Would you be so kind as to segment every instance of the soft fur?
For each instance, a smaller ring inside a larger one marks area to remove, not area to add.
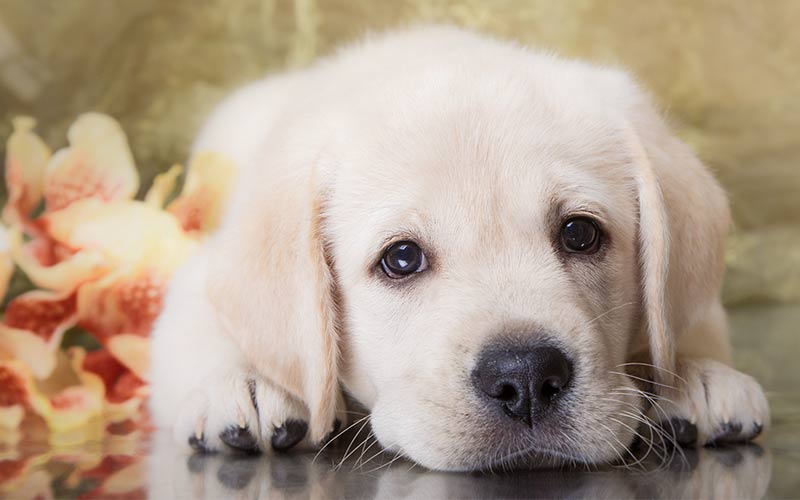
[[[758,382],[732,368],[726,321],[719,297],[729,210],[723,190],[685,144],[673,136],[644,93],[624,72],[560,58],[453,28],[428,26],[370,38],[302,71],[267,78],[239,90],[218,108],[198,138],[194,149],[227,153],[240,167],[239,181],[222,225],[174,279],[154,335],[152,412],[158,425],[171,426],[181,446],[194,436],[209,450],[228,449],[218,435],[232,424],[249,430],[266,451],[273,431],[291,418],[309,421],[309,443],[319,443],[345,415],[342,390],[370,411],[373,431],[383,446],[434,469],[465,470],[508,464],[624,461],[641,421],[689,420],[697,426],[699,445],[719,439],[750,439],[769,423],[768,406]],[[482,347],[499,338],[528,343],[545,335],[564,349],[575,362],[572,385],[557,419],[527,429],[491,412],[477,396],[468,376]],[[609,233],[602,250],[593,256],[564,256],[553,239],[567,215],[593,213]],[[387,279],[376,266],[388,241],[413,238],[425,249],[431,268],[400,284]]]

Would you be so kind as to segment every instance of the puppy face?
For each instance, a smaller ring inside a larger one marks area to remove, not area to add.
[[[358,154],[339,158],[340,171],[328,201],[325,224],[343,301],[342,380],[350,393],[372,410],[373,431],[384,446],[404,452],[429,467],[468,469],[523,459],[596,461],[614,458],[631,440],[636,423],[621,410],[638,404],[630,380],[622,374],[629,343],[638,326],[637,192],[630,172],[632,159],[621,134],[591,108],[561,112],[535,92],[504,88],[492,96],[492,80],[475,84],[459,103],[427,92],[435,111],[401,119],[393,110],[363,119],[365,123],[382,123],[382,128],[355,130]]]
[[[309,406],[311,439],[319,440],[331,429],[340,385],[371,411],[373,429],[381,444],[433,469],[461,470],[513,465],[620,460],[633,439],[644,399],[626,370],[630,361],[652,362],[654,380],[666,380],[675,358],[674,340],[712,303],[719,288],[727,210],[724,195],[696,158],[670,134],[641,92],[621,73],[539,55],[460,32],[432,30],[386,38],[350,52],[291,81],[291,89],[303,97],[282,116],[246,175],[220,233],[208,291],[223,323],[253,367]]]

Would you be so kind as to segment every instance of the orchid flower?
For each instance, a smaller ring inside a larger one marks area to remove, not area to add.
[[[139,189],[139,177],[125,134],[117,121],[103,114],[89,113],[80,116],[67,131],[69,146],[53,153],[34,132],[35,120],[23,116],[13,121],[14,130],[7,142],[5,174],[9,197],[2,213],[6,226],[0,225],[0,298],[5,297],[15,265],[37,287],[9,300],[0,323],[0,428],[16,428],[29,411],[44,419],[52,430],[80,427],[96,417],[113,423],[137,416],[147,395],[148,336],[161,307],[170,277],[193,250],[199,240],[218,223],[234,171],[232,164],[216,153],[201,153],[194,156],[181,194],[165,206],[183,169],[178,165],[158,177],[142,202],[133,198]],[[94,350],[77,347],[62,349],[66,333],[74,328],[88,332],[100,347]]]

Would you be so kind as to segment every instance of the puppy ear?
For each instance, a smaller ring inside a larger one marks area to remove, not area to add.
[[[672,384],[678,339],[700,323],[718,303],[724,268],[724,243],[731,220],[726,196],[718,183],[687,146],[673,135],[645,96],[636,89],[629,94],[628,120],[625,129],[635,168],[639,207],[639,230],[641,286],[651,361],[657,368],[656,378],[664,384]]]
[[[337,377],[337,336],[334,300],[334,282],[327,260],[322,234],[323,191],[315,168],[310,166],[282,169],[259,165],[246,172],[236,192],[224,224],[214,238],[214,248],[208,283],[208,293],[226,332],[233,337],[247,360],[256,371],[306,403],[310,414],[310,438],[316,442],[321,441],[332,428],[339,391]],[[289,172],[284,176],[276,171]]]

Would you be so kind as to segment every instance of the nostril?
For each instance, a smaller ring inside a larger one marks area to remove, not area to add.
[[[515,419],[531,426],[532,419],[541,419],[547,415],[568,390],[572,376],[572,368],[571,363],[560,349],[546,345],[511,347],[501,344],[487,348],[482,352],[472,373],[473,384],[493,406]]]
[[[560,377],[550,377],[545,379],[539,390],[539,400],[546,402],[552,401],[561,391],[566,384],[562,380]]]
[[[503,384],[500,390],[495,397],[500,400],[506,402],[512,402],[518,399],[519,395],[517,389],[513,385],[507,384]]]

